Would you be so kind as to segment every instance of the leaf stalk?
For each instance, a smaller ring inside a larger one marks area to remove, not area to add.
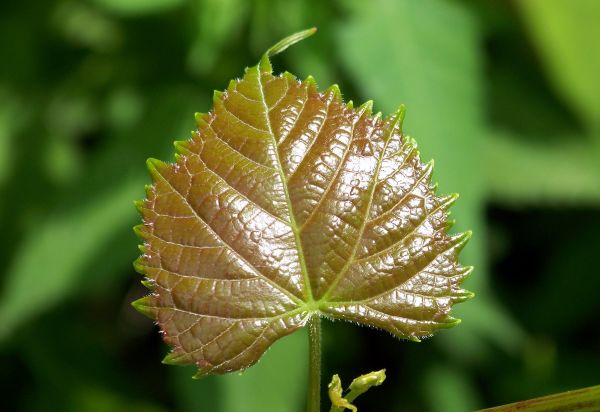
[[[319,314],[314,314],[311,318],[308,323],[309,349],[309,377],[307,403],[307,412],[320,412],[321,356],[321,319]]]

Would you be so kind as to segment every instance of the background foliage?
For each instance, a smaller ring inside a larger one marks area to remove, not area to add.
[[[600,3],[593,0],[452,1],[446,0],[301,1],[297,0],[30,0],[0,3],[0,296],[0,384],[3,389],[2,409],[80,411],[301,411],[306,382],[306,332],[279,340],[259,364],[242,374],[191,381],[192,368],[165,367],[158,362],[166,351],[150,321],[135,313],[128,303],[146,293],[130,265],[138,253],[132,228],[139,220],[131,201],[142,197],[144,184],[150,182],[143,165],[146,157],[172,158],[172,140],[185,138],[194,126],[193,112],[209,110],[212,89],[222,89],[271,44],[291,32],[318,25],[319,34],[274,59],[276,71],[288,70],[303,78],[312,73],[323,89],[335,81],[349,100],[375,99],[375,109],[389,114],[401,101],[409,107],[404,129],[418,140],[424,160],[434,156],[441,192],[461,192],[461,199],[453,208],[458,230],[473,229],[475,234],[462,258],[477,268],[465,286],[477,293],[477,298],[457,308],[463,324],[422,343],[399,342],[385,333],[338,322],[325,324],[325,375],[339,373],[344,381],[371,370],[387,368],[387,383],[357,401],[366,410],[462,411],[599,383],[600,355],[598,250],[600,175]]]

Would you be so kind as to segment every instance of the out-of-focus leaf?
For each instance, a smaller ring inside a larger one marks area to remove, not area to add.
[[[597,152],[586,145],[581,140],[567,137],[553,144],[544,144],[518,139],[507,134],[497,132],[491,134],[485,141],[485,174],[492,197],[499,201],[520,204],[527,203],[540,204],[550,202],[556,204],[600,204],[600,165]]]
[[[3,295],[0,301],[0,341],[4,338],[19,324],[29,319],[61,299],[75,287],[78,271],[82,269],[88,261],[89,256],[97,250],[98,246],[111,238],[115,228],[133,221],[134,208],[124,207],[139,190],[141,178],[122,181],[103,196],[74,213],[66,215],[59,215],[41,225],[27,240],[15,260],[3,289]]]
[[[422,385],[424,397],[428,402],[428,410],[432,412],[461,411],[474,411],[480,404],[480,400],[478,395],[470,384],[467,374],[455,366],[443,365],[437,365],[428,370]]]
[[[197,34],[188,56],[188,64],[192,70],[200,74],[204,74],[212,68],[218,56],[226,42],[235,32],[240,30],[242,26],[242,22],[246,15],[249,4],[244,0],[200,0],[195,5],[195,22]]]
[[[106,110],[107,121],[117,130],[121,130],[128,127],[131,127],[141,120],[144,109],[144,102],[138,91],[127,88],[122,88],[114,91],[108,98],[105,110]]]
[[[66,2],[59,5],[53,17],[53,24],[60,33],[69,41],[75,44],[92,48],[101,52],[109,51],[113,49],[120,43],[121,37],[120,27],[112,20],[103,14],[97,8],[83,2]]]
[[[18,131],[24,122],[24,120],[29,114],[27,110],[18,98],[14,94],[0,86],[0,188],[4,182],[12,165],[12,158],[11,153],[14,148],[11,147]]]
[[[299,30],[311,24],[314,24],[313,20],[315,16],[311,16],[316,8],[310,1],[300,0],[255,0],[253,3],[250,25],[249,42],[253,51],[260,53],[271,44],[273,38],[278,38],[286,35],[291,30]],[[307,21],[307,17],[312,18]]]
[[[598,132],[600,127],[600,49],[597,42],[600,37],[600,2],[593,0],[574,0],[566,2],[559,0],[522,0],[516,2],[520,9],[542,58],[545,63],[543,67],[547,69],[553,80],[552,84],[583,119]]]
[[[302,405],[307,383],[308,367],[306,360],[307,346],[308,339],[304,330],[299,333],[295,333],[280,340],[278,344],[269,349],[257,364],[240,375],[234,374],[218,377],[226,395],[222,400],[222,412],[275,412],[301,410],[297,406]]]
[[[123,411],[134,412],[166,412],[167,409],[147,402],[128,399],[123,397],[117,392],[92,385],[87,385],[79,383],[74,384],[76,390],[73,390],[73,398],[69,403],[72,411],[98,412]]]
[[[145,242],[135,268],[148,277],[145,283],[154,293],[133,303],[138,310],[159,322],[165,341],[175,349],[164,360],[171,364],[197,364],[199,376],[240,370],[254,364],[274,341],[304,326],[312,316],[324,316],[382,328],[396,336],[416,341],[438,330],[456,325],[459,321],[449,315],[452,306],[473,296],[459,286],[471,270],[457,263],[458,254],[470,236],[470,232],[448,236],[447,210],[457,196],[437,196],[430,180],[432,164],[422,164],[414,140],[402,135],[403,108],[386,119],[371,114],[372,101],[357,108],[343,102],[337,85],[320,94],[312,78],[300,82],[292,75],[273,76],[269,56],[277,53],[314,32],[309,30],[291,35],[268,50],[258,65],[247,70],[242,80],[232,81],[225,92],[215,92],[213,111],[197,115],[198,129],[191,140],[176,143],[176,163],[169,164],[156,160],[148,161],[153,183],[147,190],[147,199],[137,204],[145,222],[135,230]]]
[[[57,184],[62,185],[69,183],[77,177],[81,168],[81,159],[74,142],[61,138],[55,137],[50,139],[45,155],[47,176]]]
[[[265,354],[259,363],[240,374],[234,374],[217,378],[210,376],[198,381],[189,379],[190,373],[189,368],[172,368],[171,372],[174,376],[173,389],[178,399],[178,409],[182,411],[189,411],[208,410],[212,412],[275,412],[296,410],[295,405],[301,405],[305,391],[308,366],[306,362],[307,340],[306,333],[300,331],[282,339]],[[285,365],[285,372],[282,374],[282,365]]]
[[[162,12],[179,6],[184,3],[184,0],[94,0],[94,2],[105,9],[120,15],[129,16],[142,15]]]

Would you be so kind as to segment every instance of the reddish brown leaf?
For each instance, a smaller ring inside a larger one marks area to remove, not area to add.
[[[153,179],[145,200],[138,205],[145,222],[136,231],[144,241],[142,256],[135,262],[136,269],[146,276],[151,295],[135,302],[135,307],[157,321],[167,342],[174,348],[165,363],[198,365],[200,375],[234,371],[251,366],[274,341],[304,326],[312,315],[342,319],[387,330],[397,337],[416,340],[459,322],[448,314],[453,304],[473,296],[459,286],[471,269],[458,265],[457,256],[471,234],[447,235],[447,210],[457,196],[436,196],[431,181],[432,164],[421,164],[415,142],[402,134],[403,107],[386,119],[371,113],[371,101],[356,109],[344,102],[336,85],[320,93],[313,79],[298,81],[291,73],[273,76],[269,57],[310,33],[302,32],[277,44],[238,81],[232,81],[225,92],[215,92],[213,111],[197,116],[198,127],[191,140],[176,143],[176,163],[169,164],[153,159],[147,162]]]

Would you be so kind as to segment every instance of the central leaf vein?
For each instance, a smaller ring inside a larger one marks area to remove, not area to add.
[[[261,102],[264,108],[265,120],[273,146],[280,178],[286,198],[286,202],[291,223],[290,226],[293,233],[304,283],[305,296],[308,302],[314,302],[311,283],[307,268],[301,240],[298,229],[286,179],[279,154],[276,136],[273,132],[270,118],[268,105],[266,101],[265,94],[262,83],[262,72],[259,65],[256,66],[258,88],[261,95]]]

